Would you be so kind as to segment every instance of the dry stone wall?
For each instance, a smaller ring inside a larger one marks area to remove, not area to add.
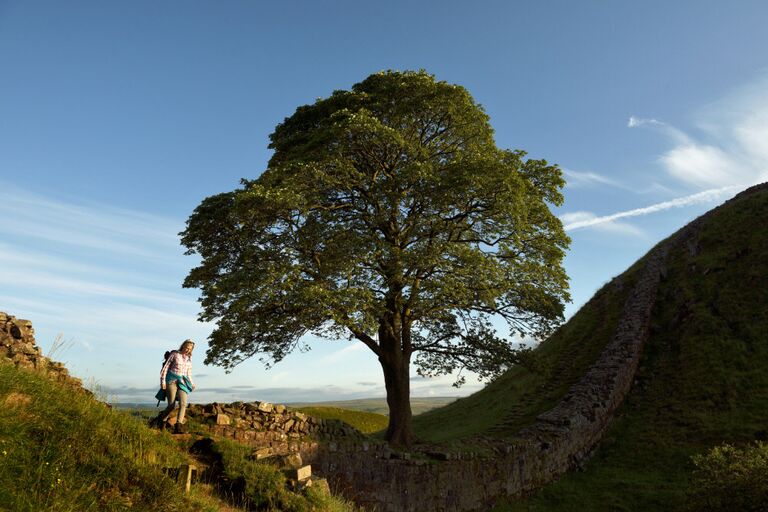
[[[57,381],[67,383],[79,388],[83,386],[80,380],[71,376],[63,363],[53,361],[43,355],[41,349],[36,345],[32,323],[28,320],[20,319],[0,311],[0,364],[12,364],[18,367],[37,370],[46,374],[51,378]]]
[[[254,459],[299,452],[305,462],[311,463],[313,472],[328,479],[334,489],[369,510],[386,511],[464,511],[489,509],[501,496],[515,496],[549,482],[569,469],[582,463],[605,431],[614,412],[630,389],[648,331],[650,316],[668,249],[663,245],[649,255],[626,302],[614,336],[603,352],[582,378],[553,409],[541,415],[514,440],[482,440],[485,449],[477,453],[439,451],[435,449],[410,454],[392,451],[385,443],[371,440],[344,424],[312,418],[284,407],[261,402],[191,406],[190,416],[209,426],[212,433],[239,441],[254,448]]]
[[[360,504],[380,511],[456,511],[489,509],[501,496],[516,496],[545,484],[584,461],[604,433],[614,412],[630,389],[648,331],[651,313],[667,250],[663,246],[650,254],[624,306],[623,313],[613,337],[597,360],[554,408],[540,415],[533,424],[521,431],[516,439],[488,441],[486,453],[454,460],[373,458],[354,451],[332,451],[325,445],[319,445],[313,457],[305,455],[317,472],[328,477],[337,488],[343,489]]]
[[[254,458],[294,452],[300,453],[304,461],[312,464],[313,472],[329,479],[333,488],[370,510],[387,511],[458,511],[487,510],[501,497],[519,495],[548,483],[570,469],[583,464],[608,427],[615,411],[630,390],[648,334],[651,315],[658,285],[665,272],[665,260],[670,249],[689,242],[699,223],[695,222],[652,250],[644,259],[612,339],[595,362],[554,408],[542,414],[513,440],[483,439],[483,450],[476,453],[452,453],[433,449],[411,454],[394,452],[383,443],[372,441],[348,428],[340,429],[332,423],[301,416],[286,410],[266,412],[260,403],[248,404],[210,405],[202,410],[210,424],[223,413],[227,421],[210,426],[214,432],[254,446]]]
[[[315,454],[321,442],[333,446],[350,446],[365,452],[384,454],[391,451],[386,443],[373,441],[346,423],[336,420],[327,420],[313,417],[291,409],[284,405],[260,401],[223,404],[190,405],[187,412],[188,417],[203,425],[214,435],[232,439],[254,448],[253,456],[257,459],[294,454]]]
[[[597,360],[554,408],[542,414],[513,440],[489,442],[484,454],[471,454],[454,457],[439,453],[424,453],[414,458],[385,452],[368,453],[354,446],[342,448],[328,443],[319,443],[312,454],[306,454],[303,459],[311,462],[316,472],[328,477],[336,491],[340,491],[368,509],[382,511],[456,511],[487,510],[501,497],[514,497],[549,483],[570,469],[581,466],[604,434],[616,410],[630,391],[649,332],[651,316],[660,280],[666,276],[666,259],[670,251],[695,246],[698,232],[709,213],[694,221],[657,246],[642,260],[635,284],[626,301],[614,335]],[[735,201],[767,186],[763,185],[744,192],[730,201]]]

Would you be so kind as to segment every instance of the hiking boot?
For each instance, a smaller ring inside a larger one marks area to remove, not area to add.
[[[183,434],[187,433],[186,427],[185,424],[179,423],[177,422],[174,427],[174,434]]]

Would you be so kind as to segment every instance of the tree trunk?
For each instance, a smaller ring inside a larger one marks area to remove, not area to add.
[[[400,353],[391,358],[391,354],[378,358],[383,368],[389,410],[389,422],[386,434],[386,439],[392,447],[410,448],[414,441],[414,435],[412,427],[412,413],[410,403],[410,391],[409,358]]]

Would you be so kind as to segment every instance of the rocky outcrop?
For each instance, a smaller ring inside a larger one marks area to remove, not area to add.
[[[82,382],[78,379],[71,376],[66,368],[62,363],[53,361],[43,355],[41,349],[36,345],[32,323],[28,320],[20,319],[0,311],[0,364],[12,364],[17,367],[31,369],[44,373],[54,380],[82,388]]]

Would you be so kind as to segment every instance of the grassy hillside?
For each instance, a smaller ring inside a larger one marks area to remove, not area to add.
[[[388,417],[380,414],[367,412],[363,411],[324,406],[315,406],[311,407],[301,407],[297,409],[302,412],[315,417],[325,419],[333,419],[340,420],[352,426],[361,432],[369,434],[385,430],[388,424]]]
[[[183,463],[201,464],[190,453],[183,437],[174,439],[170,434],[149,429],[127,411],[115,411],[86,394],[54,382],[32,371],[18,369],[11,365],[0,365],[0,512],[46,511],[57,512],[116,511],[149,511],[166,510],[171,503],[174,509],[207,512],[220,511],[261,510],[289,512],[322,511],[352,512],[354,506],[310,488],[304,493],[288,492],[283,474],[275,467],[248,459],[251,449],[223,441],[204,439],[210,444],[206,456],[216,459],[213,468],[200,484],[193,485],[190,495],[184,494],[163,468],[176,468]]]
[[[513,435],[523,426],[529,423],[539,414],[551,408],[581,376],[590,364],[595,360],[612,336],[621,313],[627,294],[634,284],[635,272],[631,270],[607,284],[561,328],[534,350],[535,371],[520,367],[515,367],[477,393],[458,400],[445,407],[427,412],[414,418],[414,426],[418,437],[423,441],[438,442],[450,442],[476,435],[504,437]]]
[[[191,510],[218,510],[218,501],[204,495],[183,496],[171,480],[164,475],[162,467],[176,467],[189,459],[177,446],[170,436],[151,431],[128,416],[114,412],[88,396],[57,384],[35,373],[20,370],[8,365],[0,365],[0,481],[0,508],[10,511],[45,510],[66,512],[126,510],[159,510],[166,502],[177,502]]]
[[[708,216],[695,240],[670,254],[667,278],[662,281],[652,319],[652,330],[632,393],[620,410],[609,432],[583,472],[573,472],[524,501],[497,507],[501,511],[633,511],[686,509],[693,468],[691,457],[724,442],[743,445],[754,439],[768,439],[768,229],[768,190],[761,190],[729,204]],[[594,316],[592,301],[576,315]],[[497,392],[505,400],[517,399],[518,394]]]
[[[592,510],[669,510],[684,506],[693,467],[690,457],[725,442],[743,445],[751,440],[768,438],[768,229],[768,190],[762,190],[727,205],[707,218],[695,243],[684,246],[670,255],[667,279],[662,282],[653,316],[653,329],[633,390],[610,431],[584,472],[571,474],[522,503],[502,509],[519,511],[558,510]]]
[[[286,404],[293,408],[316,407],[328,407],[373,413],[383,415],[388,415],[389,409],[385,397],[380,398],[371,398],[333,401],[292,403]],[[416,415],[441,407],[456,401],[457,397],[411,397],[410,401],[411,405],[412,413]]]

